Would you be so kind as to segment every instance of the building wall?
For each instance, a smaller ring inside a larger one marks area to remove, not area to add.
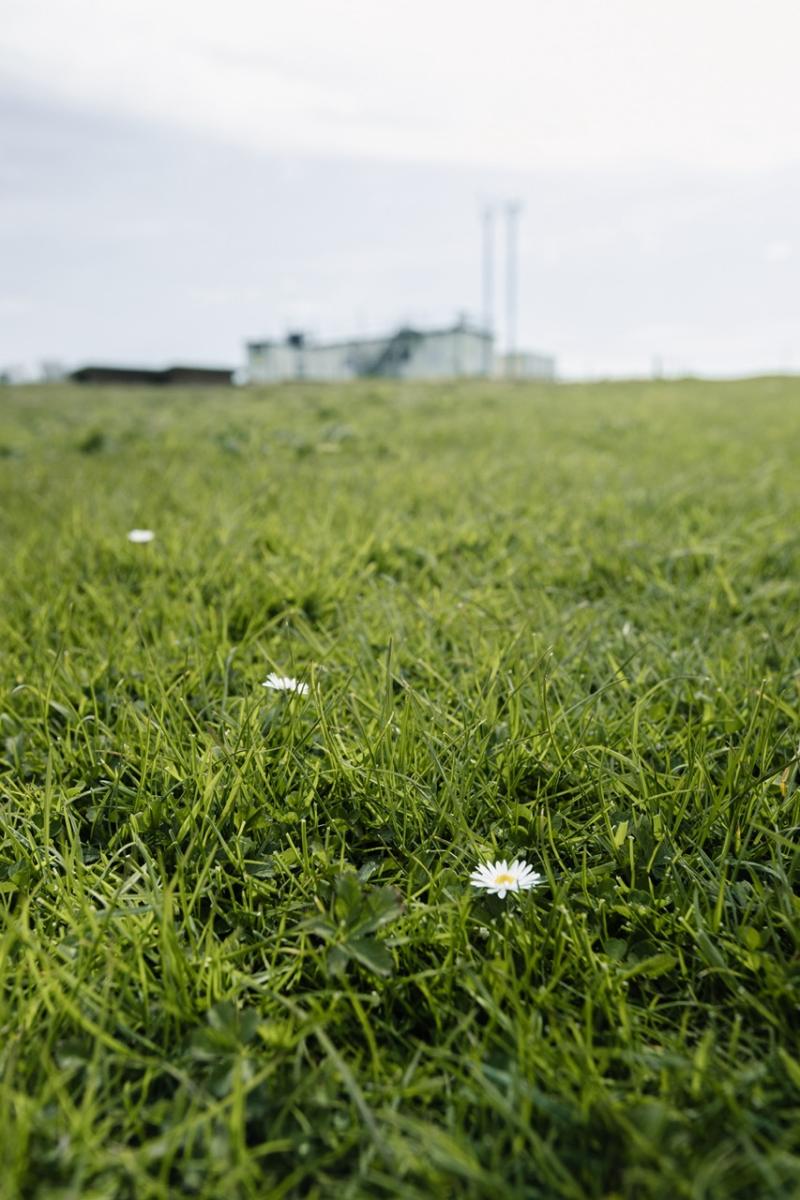
[[[430,334],[399,334],[384,338],[357,340],[325,345],[310,344],[299,347],[285,343],[260,343],[248,345],[248,372],[252,382],[273,382],[304,378],[314,380],[342,381],[373,373],[412,379],[445,378],[485,374],[487,338],[476,331],[458,329]],[[408,352],[380,366],[382,357],[391,352],[394,342],[407,337]]]
[[[390,339],[384,338],[306,347],[306,362],[305,377],[310,378],[335,381],[352,379],[368,373],[370,364],[375,361],[387,346]]]
[[[163,369],[123,368],[91,365],[72,372],[70,378],[78,383],[143,384],[163,386],[170,385],[228,385],[232,383],[233,371],[217,368],[178,366]]]
[[[299,377],[298,348],[287,343],[262,343],[248,345],[248,375],[255,382],[278,382]]]
[[[351,379],[363,373],[370,359],[378,354],[389,340],[385,339],[380,341],[347,342],[324,345],[307,344],[299,347],[283,343],[252,344],[248,346],[248,368],[249,376],[253,382],[274,382],[301,379],[339,381]]]
[[[554,357],[530,352],[518,352],[513,355],[505,354],[496,356],[495,367],[496,377],[552,381],[556,379],[556,361]]]
[[[485,373],[486,337],[469,330],[457,329],[448,332],[421,338],[414,348],[406,364],[398,372],[404,378],[429,379],[480,375]]]
[[[196,367],[176,366],[167,369],[161,373],[164,383],[170,385],[196,385],[219,386],[230,385],[232,381],[233,371],[225,369]]]

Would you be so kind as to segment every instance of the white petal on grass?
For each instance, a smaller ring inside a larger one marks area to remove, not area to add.
[[[308,695],[309,689],[308,684],[291,677],[281,676],[276,673],[270,673],[261,686],[276,691],[285,691],[294,693],[303,696]]]
[[[542,876],[531,868],[525,860],[515,860],[510,864],[505,860],[497,860],[496,862],[483,864],[473,871],[470,877],[472,886],[486,890],[503,900],[508,892],[516,892],[532,888],[543,882]]]
[[[131,543],[142,544],[150,542],[155,538],[154,531],[145,529],[132,529],[127,533],[127,538]]]

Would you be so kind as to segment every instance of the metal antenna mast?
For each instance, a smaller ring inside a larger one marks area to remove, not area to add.
[[[517,242],[518,222],[521,206],[518,201],[511,201],[506,204],[506,242],[507,254],[506,281],[507,365],[507,374],[513,379],[517,373],[517,315],[518,293],[518,246]]]

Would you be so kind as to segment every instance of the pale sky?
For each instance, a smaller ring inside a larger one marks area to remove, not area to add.
[[[485,200],[521,199],[519,343],[557,354],[564,375],[643,374],[660,355],[667,370],[728,374],[800,366],[797,302],[800,255],[800,89],[797,77],[800,7],[796,0],[497,0],[491,5],[439,0],[327,0],[4,0],[0,40],[0,366],[57,357],[68,361],[241,361],[245,337],[281,336],[289,326],[307,325],[322,337],[377,331],[401,321],[448,323],[462,310],[480,316],[479,210]],[[499,271],[495,318],[503,339],[502,275]]]

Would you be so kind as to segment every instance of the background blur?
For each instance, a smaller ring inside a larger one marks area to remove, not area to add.
[[[402,323],[446,326],[460,314],[481,318],[481,215],[485,206],[520,201],[518,343],[556,355],[560,375],[739,374],[800,368],[797,308],[800,232],[797,57],[800,6],[791,0],[562,0],[529,4],[407,0],[402,6],[371,0],[209,3],[204,0],[5,0],[0,31],[0,368],[35,375],[45,363],[196,361],[240,365],[245,341],[303,328],[322,338],[376,334]],[[498,208],[495,314],[499,344],[503,344],[502,225]]]

